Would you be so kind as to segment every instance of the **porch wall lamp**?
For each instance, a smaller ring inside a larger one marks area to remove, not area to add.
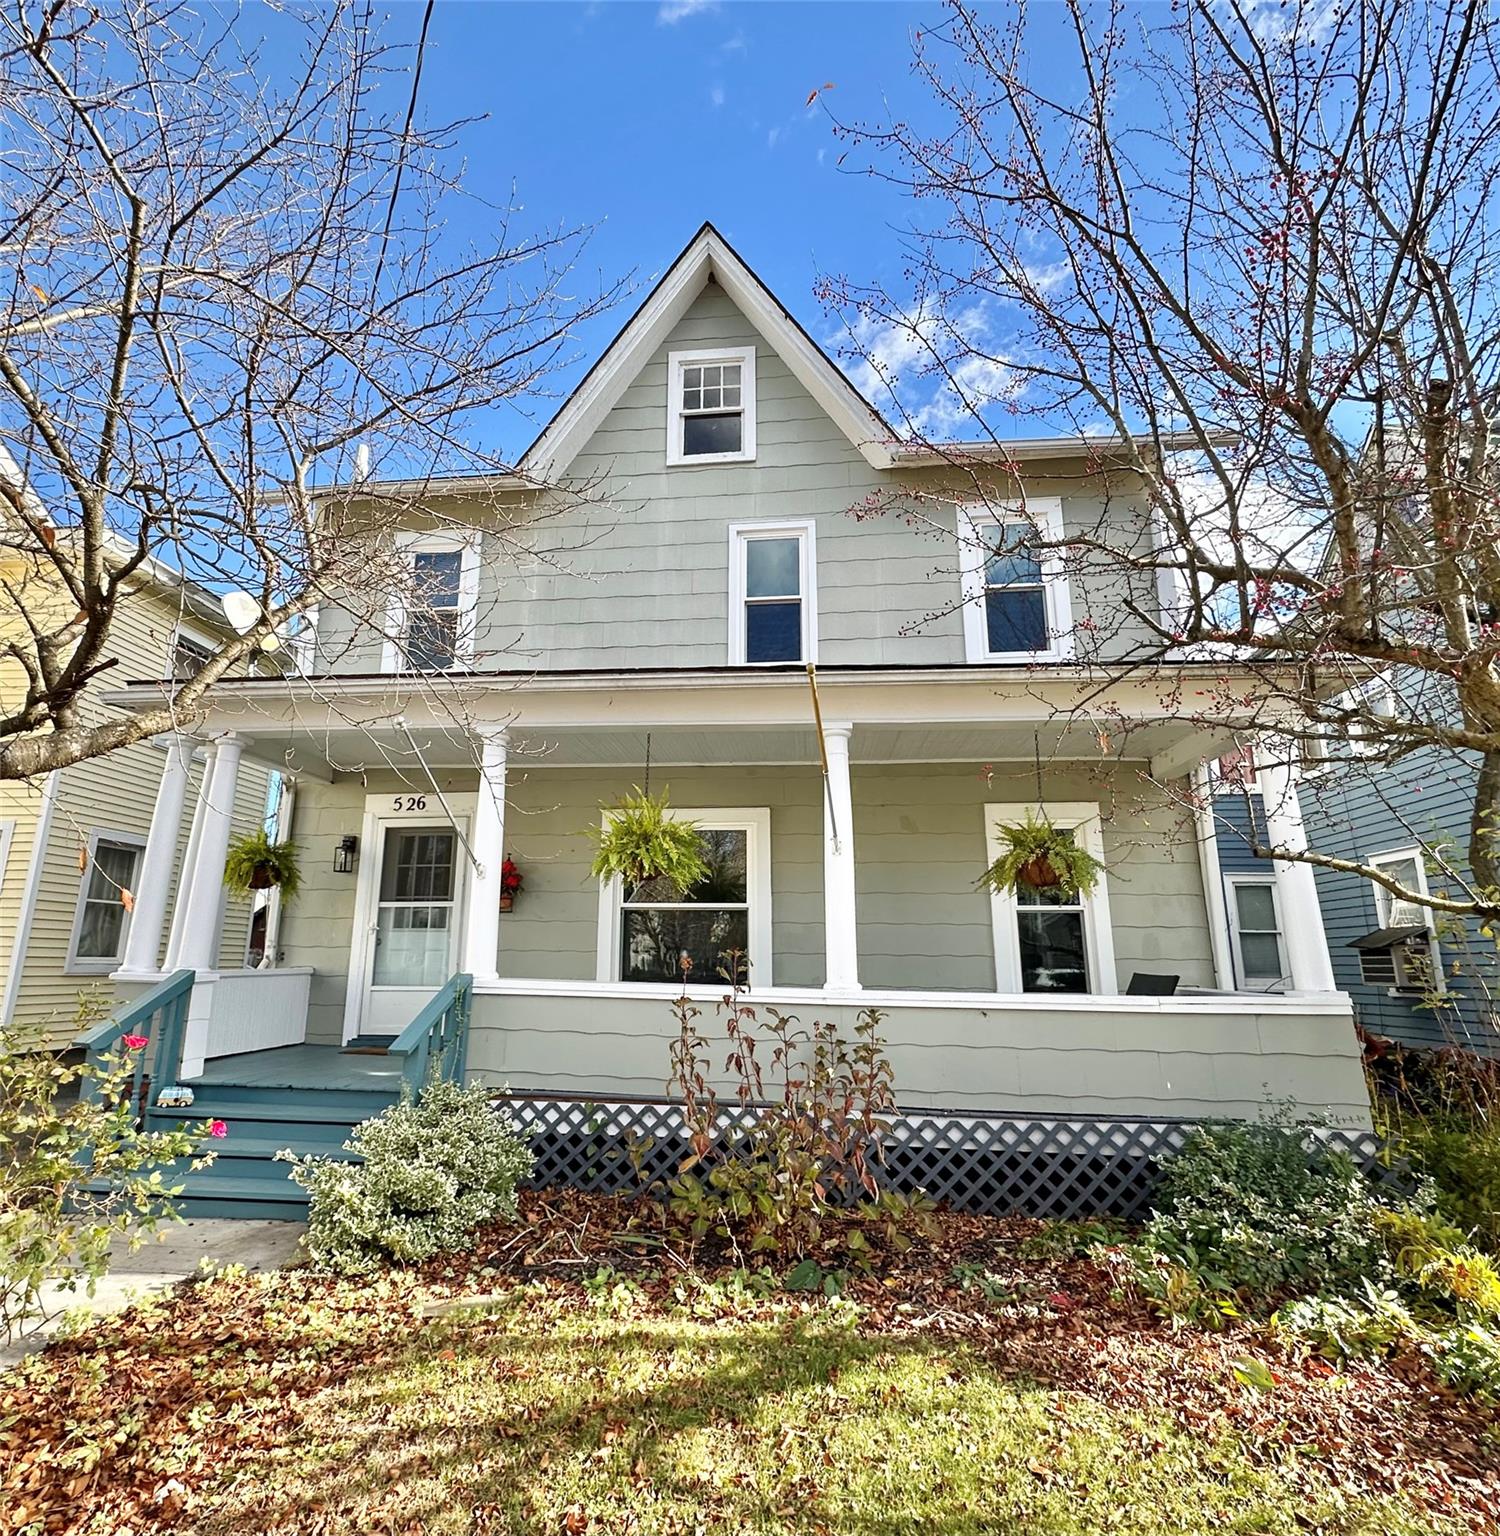
[[[340,839],[334,851],[334,869],[336,873],[347,874],[353,872],[358,845],[358,838],[352,834],[345,834]]]

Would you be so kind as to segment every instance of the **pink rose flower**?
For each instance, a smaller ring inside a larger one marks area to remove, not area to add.
[[[222,1119],[214,1119],[208,1125],[208,1135],[214,1138],[224,1138],[227,1134],[227,1125]]]
[[[141,1050],[147,1047],[148,1037],[140,1035],[128,1034],[121,1037],[123,1045],[130,1050]]]

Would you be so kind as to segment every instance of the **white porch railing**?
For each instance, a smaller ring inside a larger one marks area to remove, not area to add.
[[[304,1042],[313,967],[199,972],[193,989],[181,1075],[190,1079],[198,1074],[207,1060]]]

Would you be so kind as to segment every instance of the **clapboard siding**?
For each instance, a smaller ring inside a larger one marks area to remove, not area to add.
[[[904,1107],[1017,1114],[1259,1117],[1269,1096],[1294,1104],[1312,1120],[1367,1128],[1371,1116],[1348,1007],[1275,1000],[1226,1007],[1212,999],[1133,999],[1110,1010],[985,996],[940,1006],[876,992],[866,1002],[793,994],[777,1002],[807,1025],[818,1019],[851,1039],[862,1004],[881,1010],[879,1033],[892,1068],[895,1097]],[[512,984],[474,997],[468,1070],[512,1091],[597,1099],[616,1095],[658,1096],[666,1089],[678,1024],[670,995],[558,996]],[[703,993],[695,1026],[708,1042],[708,1065],[720,1093],[733,1092],[733,1082],[721,1073],[730,1048],[716,999]]]
[[[989,901],[975,884],[986,863],[985,804],[1029,800],[1036,793],[1032,771],[1005,767],[988,776],[980,765],[859,765],[852,774],[860,975],[866,987],[987,992],[996,986]],[[640,770],[558,768],[513,764],[507,787],[506,849],[524,873],[525,890],[501,923],[500,976],[589,982],[596,979],[599,891],[589,872],[593,849],[587,834],[607,805],[641,779]],[[1048,799],[1101,803],[1118,984],[1122,991],[1136,969],[1177,972],[1186,985],[1212,986],[1212,965],[1196,844],[1167,802],[1141,803],[1141,775],[1128,763],[1107,776],[1087,767],[1047,769]],[[811,764],[789,766],[655,769],[651,787],[669,789],[672,805],[685,809],[768,807],[771,815],[773,986],[818,987],[824,980],[822,780]],[[315,968],[308,1039],[331,1044],[341,1037],[354,912],[355,876],[333,874],[333,849],[340,835],[358,829],[368,796],[402,789],[396,778],[373,775],[299,787],[295,829],[303,852],[304,888],[282,917],[281,962]],[[456,773],[438,776],[443,793],[473,792],[475,778]]]
[[[57,1044],[72,1038],[82,998],[93,1007],[112,1005],[119,996],[106,976],[74,973],[68,969],[68,954],[81,891],[79,853],[95,830],[147,835],[165,757],[160,745],[139,743],[63,769],[54,776],[54,808],[41,859],[40,875],[12,1021],[22,1027],[42,1031]],[[175,601],[152,590],[136,590],[118,606],[110,644],[126,675],[162,675],[179,618]],[[7,785],[0,789],[0,806],[15,807],[19,827],[0,891],[0,965],[12,962],[21,896],[30,862],[41,799],[39,787]],[[263,765],[243,764],[236,799],[235,829],[242,832],[260,823],[264,814],[268,775]],[[250,903],[226,898],[221,964],[243,965],[249,926]],[[202,761],[193,765],[177,853],[178,866],[185,850],[192,810],[201,786]],[[85,724],[108,718],[108,709],[91,696],[83,706]],[[176,899],[178,867],[174,867],[172,888]]]
[[[1361,859],[1415,844],[1449,843],[1449,858],[1466,875],[1465,850],[1473,802],[1475,766],[1463,757],[1434,751],[1416,753],[1404,761],[1372,772],[1359,764],[1347,770],[1331,767],[1303,781],[1300,797],[1311,846],[1337,856]],[[1470,924],[1462,941],[1447,919],[1439,919],[1440,931],[1450,929],[1441,947],[1451,1004],[1439,1010],[1360,982],[1357,955],[1348,944],[1378,927],[1374,889],[1370,881],[1347,873],[1319,870],[1317,884],[1336,980],[1354,998],[1357,1020],[1372,1032],[1416,1045],[1435,1046],[1457,1043],[1500,1055],[1494,1012],[1500,997],[1494,943]],[[1442,880],[1429,859],[1428,880],[1432,891],[1442,890]]]
[[[729,523],[810,518],[816,525],[819,658],[823,663],[960,664],[964,661],[953,506],[925,500],[915,522],[896,511],[857,519],[850,508],[913,487],[931,495],[949,484],[956,499],[973,499],[972,485],[934,471],[873,471],[720,287],[709,285],[634,380],[569,469],[575,486],[589,489],[589,505],[534,516],[513,503],[505,536],[486,535],[481,561],[476,666],[481,669],[534,664],[543,669],[721,665],[728,659]],[[685,348],[755,346],[758,404],[756,461],[745,465],[666,466],[667,353]],[[1142,501],[1116,488],[1107,501],[1099,482],[1062,463],[1029,468],[1026,494],[1063,497],[1065,526],[1075,534],[1107,522],[1115,538],[1144,545],[1147,524]],[[1074,581],[1074,618],[1094,613],[1120,653],[1144,642],[1144,631],[1123,620],[1126,593],[1149,606],[1152,581],[1096,565]],[[335,601],[320,614],[320,664],[333,672],[376,671],[382,663],[376,630]],[[449,500],[439,510],[444,519],[487,521],[489,511]]]

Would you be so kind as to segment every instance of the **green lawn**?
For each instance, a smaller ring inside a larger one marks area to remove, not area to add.
[[[1324,1470],[1304,1428],[1287,1433],[1310,1391],[1362,1404],[1368,1395],[1337,1378],[1298,1385],[1284,1405],[1235,1381],[1217,1352],[1183,1365],[1185,1402],[1206,1402],[1203,1415],[1161,1402],[1153,1380],[1102,1377],[1045,1383],[1019,1361],[1118,1359],[1124,1375],[1136,1350],[1149,1377],[1180,1346],[1160,1331],[1106,1335],[1067,1310],[957,1298],[975,1311],[966,1325],[953,1297],[872,1294],[855,1304],[781,1295],[757,1299],[663,1275],[647,1291],[586,1267],[538,1281],[487,1272],[435,1281],[399,1275],[360,1285],[291,1274],[265,1279],[225,1276],[108,1324],[34,1361],[0,1387],[4,1502],[36,1531],[247,1533],[654,1533],[880,1533],[1271,1532],[1408,1533],[1480,1529]],[[492,1299],[434,1316],[446,1296]]]

